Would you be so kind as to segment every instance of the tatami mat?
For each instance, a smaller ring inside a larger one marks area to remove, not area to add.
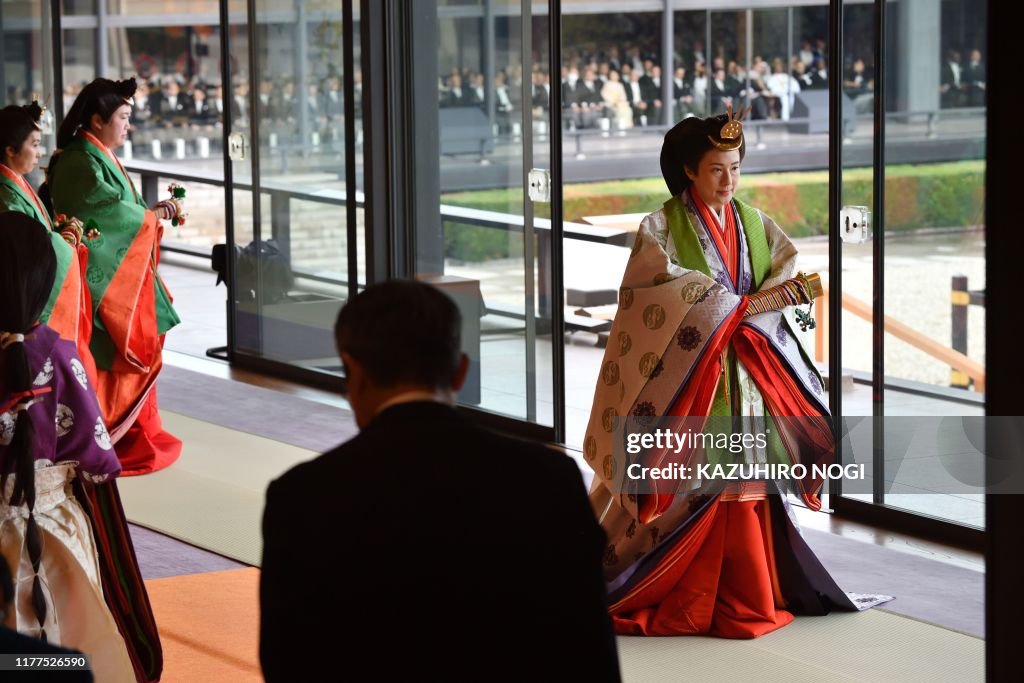
[[[297,463],[314,458],[318,453],[288,444],[230,429],[163,410],[161,413],[166,429],[184,441],[182,457],[170,467],[155,473],[120,479],[118,484],[128,520],[251,565],[259,564],[261,553],[260,525],[266,488],[269,482]]]
[[[815,618],[800,618],[781,630],[755,640],[735,641],[698,637],[660,638],[618,637],[620,664],[625,683],[651,683],[659,681],[776,681],[820,683],[835,681],[896,681],[904,683],[919,681],[957,681],[963,683],[983,680],[984,644],[981,640],[877,610],[854,614],[847,613]],[[242,569],[147,581],[165,648],[165,682],[192,681],[259,681],[258,646],[258,570]],[[402,646],[389,636],[382,636],[381,648]],[[457,640],[453,642],[453,656],[457,656]],[[344,636],[339,634],[339,645],[344,647]],[[423,672],[442,677],[444,672]],[[336,672],[343,678],[344,668]]]
[[[800,618],[782,630],[753,641],[729,641],[707,638],[618,638],[624,680],[641,682],[697,680],[876,681],[982,680],[984,676],[984,640],[878,609],[860,613]],[[120,489],[129,520],[255,566],[261,555],[260,522],[267,483],[297,463],[316,457],[316,452],[166,411],[162,413],[167,429],[185,441],[181,460],[161,472],[119,480]],[[224,608],[251,623],[255,618],[252,589],[240,590],[221,596],[235,604]],[[259,680],[249,653],[237,662],[229,662],[239,680]],[[905,569],[906,556],[893,551],[887,566],[892,573]],[[867,548],[862,542],[835,538],[835,542]],[[190,590],[202,592],[199,583]]]
[[[821,683],[829,681],[891,681],[905,683],[917,681],[984,681],[984,641],[905,617],[876,610],[860,613],[836,613],[823,617],[802,617],[781,630],[752,641],[735,641],[707,638],[618,638],[618,644],[624,680],[636,682],[746,680]]]

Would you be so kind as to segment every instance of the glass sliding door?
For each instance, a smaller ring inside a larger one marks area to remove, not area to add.
[[[534,87],[542,73],[549,77],[546,18],[532,16],[530,3],[517,0],[482,0],[475,2],[416,2],[410,8],[412,23],[410,72],[416,115],[407,132],[415,175],[415,216],[409,263],[416,278],[436,285],[454,299],[462,311],[464,349],[471,359],[470,376],[458,399],[464,405],[550,428],[554,425],[551,258],[552,232],[549,216],[550,198],[527,193],[533,168],[535,185],[546,187],[550,163],[548,122],[552,91]]]
[[[338,310],[362,280],[361,255],[362,231],[359,186],[361,153],[347,144],[347,124],[357,127],[354,97],[344,89],[346,52],[352,49],[354,12],[346,23],[342,3],[313,0],[257,0],[246,3],[249,20],[246,33],[232,33],[230,91],[233,133],[226,143],[234,174],[229,192],[234,212],[234,358],[295,368],[308,374],[341,374],[334,346],[333,326]],[[349,210],[349,202],[357,204],[354,216]]]
[[[933,448],[900,450],[901,443],[889,444],[888,434],[903,423],[915,424],[924,416],[945,416],[943,431],[958,424],[963,416],[984,416],[985,366],[985,242],[984,197],[986,126],[985,98],[986,6],[959,0],[936,3],[903,0],[889,5],[885,43],[885,252],[883,263],[885,326],[884,362],[886,381],[884,402],[887,430],[887,505],[968,526],[984,527],[983,457],[956,437],[937,440]]]
[[[829,237],[838,244],[839,261],[830,264],[829,273],[834,276],[835,286],[828,289],[833,298],[822,307],[825,327],[838,316],[839,360],[830,366],[830,381],[839,383],[839,404],[831,407],[840,418],[840,425],[850,425],[848,436],[839,444],[842,462],[864,464],[866,476],[862,481],[843,482],[842,496],[868,503],[875,502],[875,479],[884,476],[875,461],[875,421],[877,392],[873,374],[874,348],[873,303],[876,297],[875,275],[880,264],[870,230],[857,231],[865,219],[870,220],[875,208],[873,154],[876,136],[873,114],[874,77],[870,67],[874,61],[875,29],[872,4],[848,4],[842,8],[842,49],[839,83],[830,82],[831,95],[840,101],[839,130],[830,131],[834,144],[839,144],[841,159],[840,167],[832,169],[832,182],[837,183],[841,210],[838,218],[829,220],[840,229]],[[838,509],[841,503],[832,499],[832,504]],[[838,312],[831,306],[838,301]]]
[[[40,168],[29,175],[29,182],[36,188],[43,180],[41,168],[45,167],[54,146],[56,135],[57,113],[53,110],[60,95],[55,95],[56,86],[53,41],[53,20],[50,3],[31,2],[27,0],[1,0],[0,5],[0,52],[3,56],[3,67],[0,76],[0,106],[24,105],[36,100],[50,111],[45,117],[41,143],[42,153]]]
[[[984,248],[985,98],[984,63],[986,24],[985,12],[965,11],[965,3],[901,0],[897,2],[844,3],[841,59],[843,123],[841,165],[832,180],[840,185],[843,208],[833,236],[845,236],[841,249],[841,331],[842,415],[854,426],[843,446],[844,461],[866,464],[869,480],[845,483],[835,509],[857,510],[846,501],[865,501],[895,519],[908,513],[937,525],[947,523],[976,528],[984,527],[983,446],[969,439],[970,419],[984,416]],[[864,233],[855,226],[865,218],[871,228]]]

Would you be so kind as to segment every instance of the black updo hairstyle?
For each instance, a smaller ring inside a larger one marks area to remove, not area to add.
[[[138,85],[134,77],[125,80],[115,81],[100,77],[90,83],[79,93],[59,128],[56,141],[56,150],[50,161],[47,171],[47,179],[39,189],[39,195],[50,213],[54,213],[49,185],[54,170],[59,160],[59,153],[72,142],[80,129],[87,129],[93,115],[98,114],[103,122],[108,122],[116,111],[125,104],[130,104]]]
[[[660,163],[664,179],[672,196],[678,196],[693,183],[686,173],[686,168],[695,174],[705,154],[715,148],[711,139],[721,142],[730,142],[720,137],[721,128],[730,120],[727,114],[707,118],[689,117],[674,126],[665,136],[660,158]],[[738,149],[741,162],[745,156],[745,138]]]
[[[72,141],[79,129],[88,127],[93,115],[98,113],[102,121],[108,122],[116,110],[131,100],[137,88],[135,77],[120,81],[98,78],[91,82],[79,93],[63,121],[57,136],[57,149],[63,149]]]
[[[17,153],[22,147],[33,131],[41,131],[40,120],[44,109],[34,100],[30,105],[10,105],[0,109],[0,161],[4,158],[7,148],[11,148]]]

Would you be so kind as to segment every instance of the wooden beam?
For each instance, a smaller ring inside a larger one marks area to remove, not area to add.
[[[970,377],[974,382],[974,389],[979,392],[985,392],[985,370],[982,364],[914,329],[893,317],[886,315],[882,321],[886,332],[918,349]],[[841,297],[843,309],[870,323],[873,323],[872,306],[844,292]],[[816,356],[821,361],[820,349],[827,348],[827,336],[823,343],[820,338],[826,334],[827,323],[818,324],[817,330],[821,330],[816,339]],[[828,285],[824,284],[824,294],[815,303],[827,302]],[[823,317],[827,320],[827,305],[822,305]]]

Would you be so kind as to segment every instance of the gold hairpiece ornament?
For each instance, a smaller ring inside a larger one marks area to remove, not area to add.
[[[726,108],[727,121],[720,130],[718,136],[720,140],[711,135],[707,137],[714,147],[722,151],[729,151],[738,149],[743,143],[743,127],[741,122],[749,113],[751,109],[749,106],[745,109],[741,106],[734,114],[731,104]]]

